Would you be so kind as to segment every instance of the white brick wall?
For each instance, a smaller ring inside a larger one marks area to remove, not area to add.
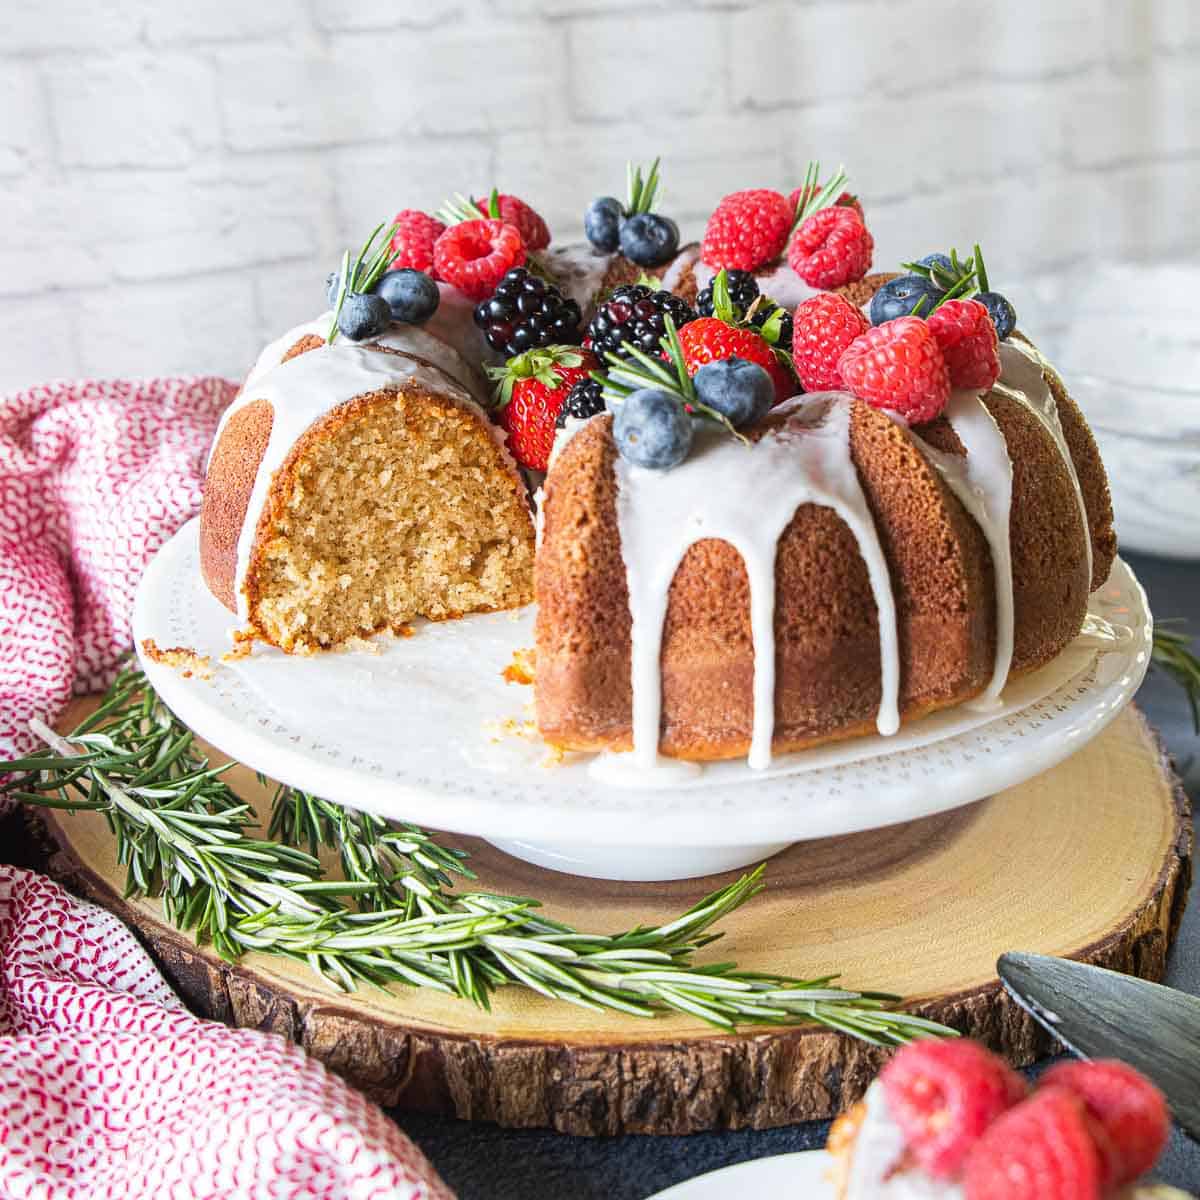
[[[582,207],[593,194],[621,191],[625,161],[665,156],[665,208],[694,235],[721,194],[744,186],[795,186],[809,157],[845,163],[865,201],[880,263],[981,239],[994,276],[1019,299],[1021,277],[1074,260],[1106,255],[1197,256],[1200,247],[1200,4],[1193,0],[774,0],[490,0],[220,0],[190,6],[153,0],[52,0],[6,8],[0,43],[0,389],[59,375],[196,371],[239,374],[261,341],[321,305],[324,277],[342,249],[401,206],[434,206],[449,192],[497,185],[528,197],[563,237],[578,237]]]

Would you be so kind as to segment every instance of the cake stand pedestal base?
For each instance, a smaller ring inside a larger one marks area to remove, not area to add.
[[[793,845],[769,863],[766,891],[721,923],[726,935],[710,954],[748,968],[808,977],[839,973],[846,987],[902,993],[911,1009],[981,1039],[1022,1065],[1046,1054],[1052,1043],[1000,988],[993,965],[1001,951],[1018,949],[1066,956],[1159,980],[1185,905],[1191,872],[1192,832],[1188,805],[1152,732],[1131,708],[1076,755],[1038,778],[971,806],[904,825]],[[500,990],[489,1013],[437,992],[414,989],[333,994],[298,963],[251,954],[233,966],[167,925],[157,901],[122,899],[124,879],[107,826],[96,814],[48,812],[40,817],[55,846],[48,868],[76,890],[108,907],[139,932],[169,980],[195,1011],[225,1022],[280,1032],[384,1104],[526,1127],[552,1127],[575,1134],[680,1133],[723,1128],[765,1127],[830,1116],[861,1096],[885,1055],[855,1039],[814,1027],[753,1029],[730,1035],[681,1015],[652,1020],[591,1012],[513,988]],[[446,840],[470,850],[480,889],[540,898],[552,917],[601,933],[669,919],[733,876],[675,882],[619,883],[543,870],[478,840],[454,835]],[[241,767],[226,776],[238,793],[265,813],[271,791]],[[91,701],[79,701],[61,725],[73,728]]]

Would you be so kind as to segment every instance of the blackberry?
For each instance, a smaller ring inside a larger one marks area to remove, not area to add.
[[[726,269],[726,275],[730,300],[738,311],[739,317],[745,313],[760,293],[756,279],[751,272],[734,269]],[[697,298],[697,310],[701,316],[714,316],[712,284],[700,292]]]
[[[793,336],[793,315],[785,310],[780,320],[779,333],[775,345],[781,349],[791,352]],[[751,324],[756,327],[761,328],[775,312],[777,306],[769,302],[761,305],[751,318]]]
[[[474,319],[492,349],[511,357],[531,349],[555,345],[578,345],[581,339],[579,328],[582,314],[578,302],[563,296],[559,289],[522,267],[515,267],[506,272],[491,297],[479,303],[474,310]]]
[[[587,335],[595,352],[602,358],[606,352],[628,357],[621,347],[623,342],[628,342],[649,355],[657,356],[661,350],[660,341],[666,331],[664,314],[669,313],[677,328],[695,319],[697,314],[685,301],[669,292],[661,290],[653,291],[645,285],[633,284],[617,287],[600,307],[588,326]]]
[[[571,388],[564,400],[556,420],[556,428],[564,428],[568,418],[586,419],[605,410],[605,404],[602,393],[602,385],[594,379],[586,378],[577,381]]]

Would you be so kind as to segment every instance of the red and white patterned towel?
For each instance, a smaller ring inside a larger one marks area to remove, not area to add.
[[[0,1200],[243,1200],[453,1200],[420,1152],[379,1109],[280,1037],[199,1020],[187,1012],[130,933],[111,915],[74,899],[46,878],[0,864]],[[51,384],[0,400],[0,760],[36,745],[26,726],[33,715],[52,721],[72,694],[105,686],[129,641],[134,587],[153,552],[198,509],[207,445],[237,386],[218,378]]]

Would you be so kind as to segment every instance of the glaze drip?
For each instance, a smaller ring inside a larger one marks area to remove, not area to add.
[[[638,765],[651,768],[657,761],[662,708],[661,647],[671,581],[688,547],[709,537],[729,542],[742,556],[750,587],[751,627],[754,653],[753,722],[749,766],[761,770],[770,764],[775,717],[775,566],[778,541],[799,507],[808,502],[833,509],[853,533],[868,572],[878,614],[882,691],[876,726],[886,736],[899,729],[899,655],[895,606],[886,560],[850,453],[849,428],[852,399],[844,393],[821,393],[792,399],[775,411],[787,419],[750,447],[718,431],[701,433],[688,461],[671,471],[650,471],[616,458],[618,528],[627,578],[632,625],[633,754]]]

